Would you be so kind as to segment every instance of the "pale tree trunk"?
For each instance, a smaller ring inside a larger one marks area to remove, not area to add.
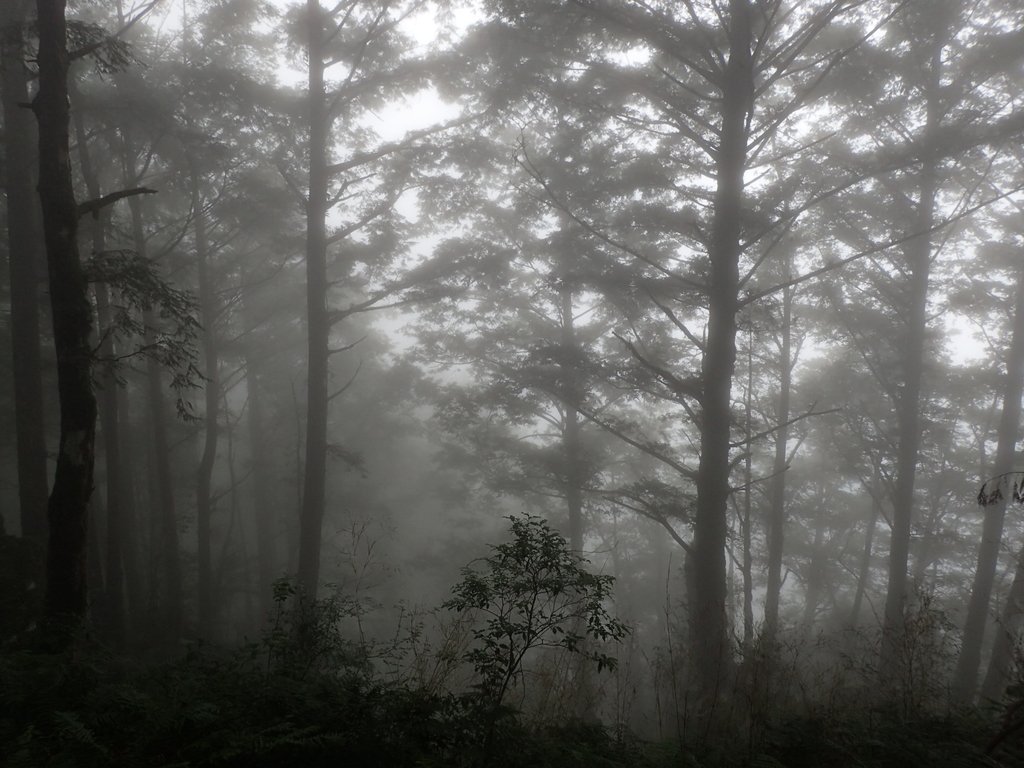
[[[328,139],[329,127],[324,80],[324,47],[321,9],[318,0],[306,0],[308,71],[309,190],[306,205],[306,224],[307,333],[308,337],[306,444],[299,547],[298,582],[306,598],[315,599],[319,581],[322,534],[325,500],[328,400],[328,369],[330,320],[327,303],[328,298],[326,217],[328,206]]]
[[[53,487],[48,504],[49,525],[45,617],[51,641],[61,646],[72,639],[71,633],[85,616],[87,606],[86,565],[88,507],[93,488],[94,449],[97,408],[91,381],[92,350],[89,341],[92,323],[87,285],[77,246],[78,208],[73,189],[69,148],[68,61],[64,0],[37,0],[39,91],[33,104],[39,127],[39,193],[47,258],[57,367],[60,410],[60,441]]]
[[[197,472],[196,489],[196,516],[198,579],[199,635],[208,639],[214,639],[215,604],[214,585],[212,575],[211,534],[212,500],[212,475],[217,452],[220,387],[218,372],[218,354],[215,327],[217,312],[216,302],[209,269],[209,250],[204,202],[200,193],[198,173],[192,169],[192,184],[196,266],[198,278],[200,315],[204,356],[205,393],[204,436],[203,450]]]
[[[978,563],[973,583],[959,659],[954,680],[954,697],[963,704],[972,703],[976,689],[978,672],[1005,520],[1007,493],[1002,501],[985,508],[982,536],[978,551]],[[1024,390],[1024,267],[1018,270],[1014,294],[1015,298],[1012,335],[1009,352],[1006,360],[1007,370],[993,477],[998,477],[1012,471],[1020,431],[1021,401]]]
[[[39,215],[33,183],[33,166],[36,156],[35,130],[31,111],[23,106],[29,102],[22,31],[27,21],[31,0],[5,0],[0,6],[0,66],[2,73],[2,98],[8,253],[10,280],[12,363],[20,523],[22,536],[44,545],[47,533],[47,506],[48,486],[41,363],[38,275],[42,257],[42,243],[38,229]]]
[[[716,162],[717,179],[709,254],[710,262],[709,308],[706,346],[702,367],[702,401],[700,431],[700,457],[697,479],[697,499],[692,562],[694,604],[690,614],[690,649],[697,708],[710,716],[728,675],[730,656],[726,615],[726,571],[725,554],[729,484],[731,389],[736,357],[736,316],[738,300],[738,267],[748,129],[747,122],[753,89],[751,12],[750,0],[729,0],[729,61],[723,74],[721,140]]]

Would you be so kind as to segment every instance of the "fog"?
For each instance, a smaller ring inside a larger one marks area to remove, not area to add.
[[[1024,470],[1017,457],[1024,383],[1023,4],[1004,0],[345,0],[5,1],[0,11],[4,148],[0,299],[0,742],[11,765],[1000,765],[1021,761]]]

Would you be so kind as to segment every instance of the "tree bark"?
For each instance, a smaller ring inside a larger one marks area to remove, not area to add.
[[[123,489],[118,408],[117,381],[114,368],[116,353],[111,326],[111,310],[107,284],[96,281],[93,287],[97,307],[100,365],[100,392],[98,401],[106,479],[106,546],[103,615],[104,626],[115,648],[123,648],[126,637],[124,594],[123,541],[123,514],[126,507],[122,493]],[[87,136],[80,109],[75,111],[74,126],[82,176],[89,198],[95,200],[101,198],[101,186],[90,155]],[[92,216],[92,251],[94,258],[107,250],[105,241],[107,221],[106,210],[95,210]],[[76,89],[71,82],[69,92],[79,101]]]
[[[880,668],[884,680],[891,682],[902,678],[899,672],[908,584],[908,567],[911,526],[914,508],[914,491],[921,436],[920,415],[923,367],[927,329],[927,304],[932,237],[937,191],[937,160],[926,156],[919,173],[919,196],[913,237],[904,248],[909,274],[907,286],[907,328],[901,360],[905,373],[897,407],[899,428],[891,539]],[[926,97],[927,117],[923,136],[927,144],[941,123],[939,97],[942,71],[943,31],[938,31],[934,37]]]
[[[747,119],[752,107],[753,79],[751,49],[751,9],[749,0],[729,0],[729,57],[722,86],[721,144],[717,155],[717,182],[709,252],[710,264],[709,308],[706,348],[702,366],[702,400],[696,514],[692,558],[695,602],[690,615],[691,658],[698,708],[709,713],[724,683],[729,664],[726,610],[726,548],[731,409],[731,389],[736,357],[736,322],[741,221],[748,133]]]
[[[147,405],[152,442],[156,489],[155,510],[157,518],[159,558],[163,581],[162,599],[163,637],[172,643],[180,638],[183,630],[183,605],[178,524],[168,443],[166,407],[160,363],[151,355],[146,361],[146,379]],[[128,199],[134,248],[138,257],[145,258],[147,249],[141,202],[137,196]],[[131,178],[134,174],[131,141],[125,130],[125,187],[133,186]],[[146,311],[143,320],[147,329],[152,328],[157,321],[153,311]],[[155,340],[148,330],[143,343],[148,347]]]
[[[567,266],[563,265],[559,291],[561,336],[561,384],[564,390],[561,404],[564,411],[564,421],[562,438],[563,452],[565,463],[565,494],[567,510],[570,547],[574,553],[581,554],[583,550],[583,523],[581,433],[579,414],[580,396],[577,369],[580,357],[574,322],[573,293]]]
[[[793,288],[785,288],[783,292],[783,312],[780,345],[780,383],[777,416],[779,427],[775,434],[775,442],[769,505],[767,538],[768,554],[764,636],[766,647],[773,648],[777,637],[780,594],[782,581],[782,563],[784,546],[786,479],[788,450],[792,367],[792,316]],[[784,283],[791,278],[791,258],[788,253],[785,258]]]
[[[872,499],[870,518],[865,534],[865,541],[860,560],[856,589],[848,623],[851,628],[858,625],[861,612],[861,608],[870,580],[870,569],[874,536],[879,514],[879,504],[877,500]]]
[[[45,615],[51,641],[60,646],[70,642],[87,609],[86,564],[88,506],[93,488],[94,449],[97,409],[91,381],[92,352],[89,342],[92,320],[85,276],[80,261],[77,242],[78,208],[73,189],[69,144],[69,111],[67,87],[68,58],[64,0],[37,0],[39,90],[33,104],[39,127],[39,193],[47,258],[57,367],[60,410],[60,441],[53,487],[48,504],[49,535],[48,540]]]
[[[38,228],[39,218],[33,188],[33,164],[37,153],[32,113],[23,106],[29,102],[22,30],[27,21],[30,2],[26,0],[6,0],[0,9],[0,69],[2,73],[2,101],[10,287],[13,385],[15,406],[14,411],[20,522],[22,536],[44,545],[47,534],[47,510],[48,485],[40,338],[38,266],[42,261],[42,245]]]
[[[278,566],[279,559],[275,535],[274,514],[276,496],[273,488],[271,463],[267,454],[267,432],[263,390],[261,381],[262,363],[255,345],[247,342],[245,349],[246,380],[248,400],[248,428],[249,450],[253,476],[252,490],[257,552],[257,590],[261,622],[273,607],[272,585]],[[246,327],[253,330],[256,322],[251,306],[252,301],[251,288],[243,289],[244,314],[247,318]]]
[[[308,339],[306,445],[302,505],[301,509],[298,572],[299,585],[307,599],[315,599],[319,580],[323,517],[325,508],[326,458],[328,401],[328,369],[330,320],[327,303],[328,298],[326,217],[328,206],[328,140],[329,126],[324,79],[324,50],[322,12],[318,0],[307,0],[306,11],[308,66],[308,131],[309,190],[306,205],[306,224],[307,335]]]
[[[192,175],[195,244],[205,373],[205,405],[203,450],[197,473],[196,492],[196,517],[198,578],[199,635],[211,641],[214,637],[215,604],[211,549],[212,475],[217,452],[220,387],[218,372],[218,352],[214,327],[217,313],[214,292],[209,272],[209,253],[206,220],[197,172],[193,168]]]

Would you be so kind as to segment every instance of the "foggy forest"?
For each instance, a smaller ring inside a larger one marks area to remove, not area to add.
[[[355,766],[607,767],[1024,766],[1024,461],[1018,459],[1024,366],[1024,1],[1006,0],[0,0],[2,98],[0,330],[0,764],[7,766]]]

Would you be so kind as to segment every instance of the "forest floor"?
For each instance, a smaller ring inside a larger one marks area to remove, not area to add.
[[[169,662],[147,663],[93,650],[51,656],[26,650],[0,652],[0,764],[14,768],[117,766],[124,768],[310,766],[436,766],[506,768],[629,767],[633,768],[747,766],[762,768],[809,768],[821,766],[887,768],[1024,765],[1024,740],[1012,733],[991,749],[992,739],[1005,729],[1001,718],[974,711],[906,720],[874,712],[851,712],[843,718],[797,719],[778,713],[771,723],[760,723],[753,738],[750,723],[700,745],[647,741],[595,722],[533,722],[511,710],[488,714],[473,697],[432,693],[405,685],[385,684],[353,662],[341,674],[303,663],[297,655],[284,665],[266,655],[266,645],[257,645],[229,652],[206,646],[192,647],[183,657]]]

